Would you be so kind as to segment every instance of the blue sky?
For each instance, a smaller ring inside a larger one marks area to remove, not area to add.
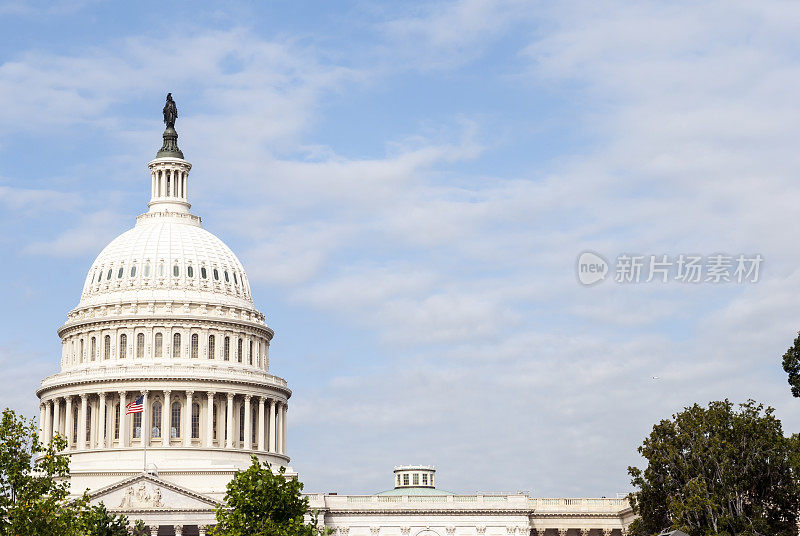
[[[0,404],[36,414],[35,388],[42,377],[57,371],[60,347],[56,331],[78,299],[86,271],[103,246],[147,209],[149,176],[146,165],[160,145],[163,95],[170,90],[178,102],[180,145],[192,166],[190,193],[194,212],[238,253],[248,272],[257,305],[274,329],[271,370],[291,382],[289,451],[308,491],[373,492],[390,487],[393,464],[436,464],[441,486],[455,491],[528,490],[539,496],[609,496],[629,490],[626,466],[641,463],[635,450],[655,422],[696,401],[753,398],[775,406],[788,432],[800,428],[800,402],[791,398],[779,361],[800,326],[796,305],[800,282],[796,213],[800,205],[798,5],[787,2],[540,2],[463,0],[442,2],[105,3],[0,3],[0,238],[5,256],[0,266],[0,363],[7,382]],[[756,284],[604,283],[586,288],[576,282],[575,258],[589,249],[613,261],[619,254],[762,254],[761,280]]]

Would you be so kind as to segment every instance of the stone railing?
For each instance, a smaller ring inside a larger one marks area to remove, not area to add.
[[[326,508],[336,510],[361,509],[417,509],[422,508],[463,510],[480,509],[518,509],[530,511],[534,514],[538,513],[555,514],[559,513],[570,514],[588,513],[595,514],[602,513],[615,515],[627,509],[629,505],[626,498],[531,498],[525,494],[501,495],[484,494],[478,495],[340,495],[308,494],[312,508]]]
[[[73,369],[43,378],[41,389],[72,383],[82,383],[115,380],[130,380],[141,379],[150,380],[164,378],[174,379],[179,378],[220,381],[247,382],[286,388],[287,384],[286,380],[259,370],[247,370],[235,365],[217,366],[206,364],[202,366],[193,365],[132,365],[120,366],[116,360],[113,366],[105,367],[88,367]]]

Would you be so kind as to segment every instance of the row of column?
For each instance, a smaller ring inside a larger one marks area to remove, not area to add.
[[[180,525],[171,525],[172,526],[175,536],[183,536],[184,530],[184,526]],[[158,536],[160,525],[150,525],[149,529],[151,536]],[[206,536],[207,532],[207,527],[204,525],[198,525],[197,527],[199,536]],[[170,525],[167,525],[168,528]]]
[[[193,446],[236,448],[282,454],[286,454],[286,418],[288,406],[285,401],[262,396],[241,395],[231,392],[220,393],[205,391],[195,398],[195,392],[190,390],[173,393],[169,390],[143,391],[98,392],[46,399],[40,403],[40,442],[49,443],[57,432],[68,440],[68,449],[80,450],[98,448],[129,447],[134,440],[142,447],[156,443],[162,446]],[[126,405],[142,395],[141,431],[138,437],[134,437],[132,425],[135,414],[126,415]],[[161,411],[158,439],[151,437],[156,424],[153,420],[153,406],[156,395],[160,393]],[[172,405],[175,401],[180,404],[180,423],[173,422]],[[198,407],[197,437],[193,437],[193,407],[196,403]],[[244,408],[244,428],[240,429],[240,412],[234,413],[234,406]],[[257,412],[255,442],[253,442],[253,409]],[[177,437],[171,437],[172,428],[181,429]],[[218,407],[216,427],[214,421],[215,400]],[[234,431],[240,431],[244,441],[234,437]],[[60,415],[64,401],[64,416]],[[205,426],[200,426],[205,416]],[[74,421],[77,412],[77,426]]]

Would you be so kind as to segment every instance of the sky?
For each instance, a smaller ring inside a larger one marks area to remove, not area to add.
[[[440,487],[457,492],[525,490],[535,496],[611,496],[631,490],[626,467],[644,465],[636,450],[656,422],[696,402],[754,399],[775,408],[787,434],[800,431],[800,400],[792,399],[780,359],[800,330],[798,216],[800,204],[800,4],[792,2],[680,2],[453,0],[441,2],[20,2],[0,0],[0,320],[0,404],[36,417],[38,382],[59,369],[60,343],[56,331],[79,299],[87,269],[106,243],[132,226],[150,198],[148,163],[161,144],[163,96],[171,91],[178,105],[180,146],[192,166],[189,190],[194,213],[238,254],[248,273],[256,305],[276,332],[271,348],[271,372],[289,380],[288,453],[308,492],[371,493],[392,487],[392,467],[404,464],[435,464]],[[646,279],[650,256],[699,256],[707,269],[712,256],[762,258],[757,278],[722,282]],[[609,264],[607,278],[589,287],[578,281],[577,258],[584,251],[596,252]],[[645,259],[641,281],[615,281],[623,256]]]

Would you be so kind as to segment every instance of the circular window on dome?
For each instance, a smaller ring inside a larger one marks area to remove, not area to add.
[[[106,279],[109,280],[111,279],[112,271],[112,270],[113,269],[109,268]]]
[[[225,282],[230,282],[229,275],[227,271],[224,271],[224,276]]]
[[[135,265],[131,267],[130,273],[130,277],[135,277],[136,273],[136,267]]]
[[[207,271],[205,267],[201,267],[200,273],[202,278],[205,279],[207,279]]]
[[[180,272],[179,273],[179,268],[177,264],[173,266],[173,275],[174,277],[178,277]]]
[[[219,273],[217,269],[215,267],[213,270],[213,274],[214,280],[219,280]]]
[[[190,264],[187,268],[187,275],[189,278],[193,278],[193,268]]]

